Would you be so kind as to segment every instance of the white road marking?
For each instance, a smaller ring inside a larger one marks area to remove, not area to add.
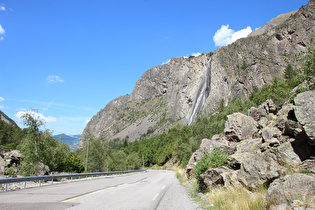
[[[154,200],[159,196],[159,192],[153,199]]]

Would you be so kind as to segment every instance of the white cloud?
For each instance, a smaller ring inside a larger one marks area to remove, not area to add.
[[[196,52],[192,53],[192,56],[196,57],[201,55],[201,53],[200,52],[194,53]]]
[[[0,40],[1,42],[4,38],[5,37],[1,36],[5,34],[5,30],[0,23]]]
[[[28,112],[22,111],[20,111],[15,114],[14,113],[15,118],[17,118],[19,122],[22,122],[23,121],[22,116],[26,114],[27,113],[31,114],[34,118],[39,119],[47,123],[51,123],[56,122],[58,121],[56,117],[52,117],[52,116],[45,117],[43,114],[32,111],[26,111]]]
[[[172,60],[170,59],[167,61],[165,61],[161,64],[163,65],[168,63]]]
[[[0,35],[3,34],[5,34],[5,30],[0,23]]]
[[[3,5],[1,7],[0,5],[0,10],[3,11],[7,10],[6,9]]]
[[[5,107],[2,105],[0,105],[1,110],[3,108]]]
[[[252,31],[251,27],[249,26],[246,28],[238,31],[234,31],[234,30],[229,28],[229,25],[222,25],[220,29],[216,31],[215,35],[213,36],[213,40],[215,44],[215,46],[224,46],[230,44],[234,42],[238,39],[245,37],[247,37]]]
[[[65,81],[58,76],[56,75],[49,75],[47,78],[47,82],[50,83],[54,83],[63,82]]]
[[[4,99],[3,97],[0,97],[0,102],[5,100]]]

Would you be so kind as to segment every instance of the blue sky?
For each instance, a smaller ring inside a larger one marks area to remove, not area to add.
[[[250,31],[260,27],[273,18],[283,13],[291,12],[307,4],[307,0],[224,1],[194,0],[96,0],[89,1],[75,0],[0,0],[0,109],[23,128],[23,124],[18,117],[32,108],[36,108],[46,122],[46,127],[56,134],[62,133],[71,134],[81,134],[88,120],[92,117],[110,101],[120,96],[131,93],[136,82],[144,72],[153,67],[165,63],[173,57],[188,56],[193,54],[209,52],[234,41],[235,37],[246,36]]]

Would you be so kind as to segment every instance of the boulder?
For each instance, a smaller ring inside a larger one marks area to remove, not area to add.
[[[286,122],[288,119],[289,112],[292,112],[294,108],[294,105],[288,101],[284,103],[279,111],[278,110],[277,117],[272,124],[272,126],[277,127],[283,134],[285,130],[285,126]]]
[[[271,99],[268,99],[267,101],[262,104],[258,106],[258,108],[251,107],[248,111],[248,116],[252,117],[255,121],[259,121],[261,118],[265,117],[270,113],[276,113],[277,109],[275,104],[274,103]]]
[[[266,150],[271,148],[280,146],[280,142],[277,140],[279,139],[273,138],[271,139],[266,140],[263,144],[260,145],[260,151],[262,152],[266,151]]]
[[[243,162],[240,169],[237,174],[239,181],[246,187],[250,189],[254,189],[264,185],[264,186],[268,186],[271,182],[280,177],[283,176],[289,172],[297,171],[301,162],[299,158],[296,153],[294,153],[293,149],[290,143],[288,142],[274,148],[270,148],[265,151],[261,153],[257,153],[253,154]]]
[[[240,169],[242,164],[247,160],[249,159],[252,154],[253,153],[248,152],[244,152],[242,153],[238,152],[234,154],[229,156],[227,159],[228,164],[232,169],[236,170]]]
[[[282,132],[276,127],[270,126],[268,126],[262,129],[262,134],[263,140],[267,141],[268,140],[273,138],[277,138],[281,136],[282,134]]]
[[[309,91],[298,94],[294,99],[295,107],[295,109],[294,107],[295,115],[298,121],[303,127],[309,139],[309,144],[313,146],[315,146],[315,91]]]
[[[201,159],[205,153],[209,154],[210,153],[216,148],[220,149],[223,153],[223,151],[227,151],[230,154],[232,154],[236,151],[235,146],[233,143],[229,142],[223,138],[219,135],[214,135],[211,140],[207,139],[203,139],[201,143],[200,147],[197,151],[193,153],[186,167],[186,175],[189,179],[190,178],[192,177],[194,173],[194,169],[197,161]]]
[[[12,167],[10,166],[15,166],[20,165],[20,161],[22,156],[21,152],[17,150],[12,150],[8,151],[2,151],[0,154],[0,174],[4,174],[7,168]]]
[[[37,175],[39,176],[48,175],[50,171],[49,167],[48,166],[43,164],[44,163],[39,163],[37,171]]]
[[[277,205],[281,204],[285,204],[292,205],[294,200],[299,200],[306,204],[315,202],[315,178],[311,176],[304,174],[298,173],[293,174],[284,177],[276,180],[270,185],[266,194],[266,199],[269,204]]]
[[[308,159],[304,161],[303,161],[301,165],[301,170],[304,170],[309,172],[313,174],[314,177],[315,175],[315,159]]]
[[[250,139],[255,138],[258,132],[257,126],[258,126],[257,122],[251,117],[245,115],[241,113],[236,113],[226,116],[228,117],[227,121],[225,125],[224,133],[227,140],[230,141],[238,142],[246,139]]]
[[[260,146],[262,143],[262,139],[260,138],[254,138],[256,139],[252,139],[244,140],[240,142],[236,145],[236,153],[253,152],[255,152],[259,150]]]
[[[217,168],[211,169],[209,169],[205,172],[200,175],[200,181],[199,186],[202,191],[204,191],[208,189],[222,186],[227,187],[233,186],[234,187],[239,187],[242,185],[238,182],[237,178],[237,174],[236,171],[230,169],[224,166],[222,166]]]

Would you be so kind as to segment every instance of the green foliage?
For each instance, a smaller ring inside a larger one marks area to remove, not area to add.
[[[241,68],[243,71],[247,69],[249,66],[245,60],[244,59],[241,67]]]
[[[5,173],[6,173],[7,177],[11,178],[16,177],[17,177],[17,168],[15,167],[11,167],[7,169]]]
[[[17,145],[19,145],[20,144],[22,139],[24,138],[26,134],[26,130],[21,130],[18,126],[11,124],[5,123],[4,121],[0,120],[0,151],[6,150],[5,151],[12,149],[12,150],[16,149]]]
[[[84,164],[79,155],[75,152],[70,152],[67,159],[67,165],[66,163],[67,168],[64,170],[70,172],[79,173],[83,172],[85,168],[84,169]]]
[[[91,136],[87,137],[88,140],[84,143],[83,149],[83,153],[82,158],[84,158],[85,162],[86,168],[85,167],[86,172],[100,172],[105,170],[106,166],[106,157],[106,152],[108,148],[104,141],[103,140],[102,142],[100,138],[94,138]]]
[[[19,167],[19,174],[22,176],[28,176],[37,175],[38,173],[39,163],[32,163],[23,161]]]
[[[70,152],[69,145],[65,143],[59,141],[54,138],[51,132],[47,129],[43,129],[44,123],[39,117],[35,109],[27,113],[23,117],[24,123],[27,127],[26,129],[27,133],[19,147],[24,157],[21,164],[20,169],[20,173],[24,175],[36,175],[38,171],[38,168],[41,163],[48,166],[51,171],[64,172],[62,171],[75,172],[83,172],[82,163],[75,154]]]
[[[265,84],[261,90],[255,89],[254,90],[250,97],[250,99],[254,104],[258,105],[264,102],[268,99],[271,99],[278,105],[288,99],[289,99],[292,88],[289,83],[284,80],[278,81],[278,79],[274,77],[274,80],[272,84]]]
[[[315,88],[314,80],[315,74],[315,48],[312,48],[309,44],[306,51],[301,51],[295,55],[298,58],[296,59],[302,62],[302,66],[301,70],[303,78],[310,84],[313,83],[311,86],[311,90]]]
[[[222,152],[220,149],[216,148],[209,154],[204,154],[202,158],[198,161],[196,166],[194,170],[195,176],[197,180],[198,183],[200,183],[200,175],[206,171],[211,168],[216,168],[222,166],[228,166],[227,163],[227,159],[229,155],[226,151]]]

